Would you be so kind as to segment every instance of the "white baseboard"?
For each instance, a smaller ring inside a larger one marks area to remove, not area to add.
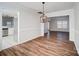
[[[75,46],[78,54],[79,54],[79,50],[75,41],[74,42]]]
[[[5,49],[7,49],[13,46],[17,45],[17,43],[12,44],[11,46],[4,48],[3,47],[0,51],[1,51]]]
[[[79,56],[79,51],[77,51],[77,52]]]
[[[41,35],[34,37],[27,40],[21,41],[23,42],[18,42],[9,47],[2,49],[0,49],[1,52],[3,50],[9,48],[13,46],[15,46],[19,44],[21,44],[27,42],[36,38],[41,37]]]
[[[30,41],[39,37],[41,37],[41,35],[34,37],[24,41],[19,42],[18,44],[20,44]]]

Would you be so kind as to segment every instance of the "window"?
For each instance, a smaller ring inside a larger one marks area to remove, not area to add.
[[[67,29],[67,21],[57,21],[57,28],[60,28]]]
[[[57,28],[62,28],[62,21],[57,21]]]
[[[62,27],[65,29],[67,29],[67,21],[63,21]]]

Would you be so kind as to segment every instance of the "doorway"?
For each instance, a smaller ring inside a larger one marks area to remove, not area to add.
[[[59,40],[66,41],[70,40],[69,39],[69,15],[65,15],[67,16],[63,16],[51,17],[48,18],[49,22],[45,23],[44,26],[44,36],[47,37],[48,37],[48,33],[49,35],[49,37],[52,38]]]

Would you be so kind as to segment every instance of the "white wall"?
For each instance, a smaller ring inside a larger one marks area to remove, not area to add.
[[[2,49],[2,32],[1,34],[2,30],[2,26],[0,25],[0,50]],[[1,24],[2,24],[2,20],[1,15],[0,13],[0,24]]]
[[[48,22],[44,23],[44,33],[47,33],[48,31]]]
[[[44,36],[44,23],[40,23],[41,27],[41,36]]]
[[[25,7],[16,3],[0,3],[0,11],[7,11],[5,10],[9,11],[10,9],[10,11],[19,12],[19,25],[18,23],[19,29],[19,40],[17,39],[15,40],[20,42],[15,42],[18,43],[18,44],[21,43],[28,41],[37,37],[41,36],[41,30],[40,26],[41,28],[40,23],[40,19],[38,14],[36,14],[38,13],[33,10]],[[1,42],[1,38],[0,40]],[[13,42],[12,44],[14,44]]]
[[[19,23],[20,23],[19,27],[20,26],[19,30],[20,28],[19,32],[20,31],[19,35],[20,33],[20,42],[24,41],[28,41],[29,40],[40,36],[41,35],[41,31],[40,28],[41,30],[40,22],[40,18],[38,14],[34,11],[30,10],[22,10],[20,13],[20,17],[19,15],[20,19],[19,17],[20,21]],[[23,13],[23,11],[24,11],[24,12]]]
[[[75,19],[75,44],[79,55],[79,3],[75,3],[74,7],[74,11],[75,15],[74,13]]]
[[[48,13],[47,16],[50,17],[63,16],[69,15],[69,23],[70,21],[69,25],[69,29],[70,35],[69,36],[69,40],[74,41],[75,37],[75,29],[74,24],[75,26],[74,21],[74,16],[73,9],[68,9],[70,10],[65,10],[54,12]]]

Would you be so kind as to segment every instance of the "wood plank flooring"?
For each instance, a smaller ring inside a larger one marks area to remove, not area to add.
[[[60,38],[58,39],[57,35],[54,31],[53,33],[50,37],[50,38],[49,40],[46,36],[44,37],[40,37],[32,40],[24,43],[22,44],[17,45],[10,48],[4,50],[0,52],[0,55],[3,56],[77,56],[78,55],[75,47],[74,43],[68,40],[62,40],[64,39],[60,40]],[[62,37],[63,39],[63,36]]]

